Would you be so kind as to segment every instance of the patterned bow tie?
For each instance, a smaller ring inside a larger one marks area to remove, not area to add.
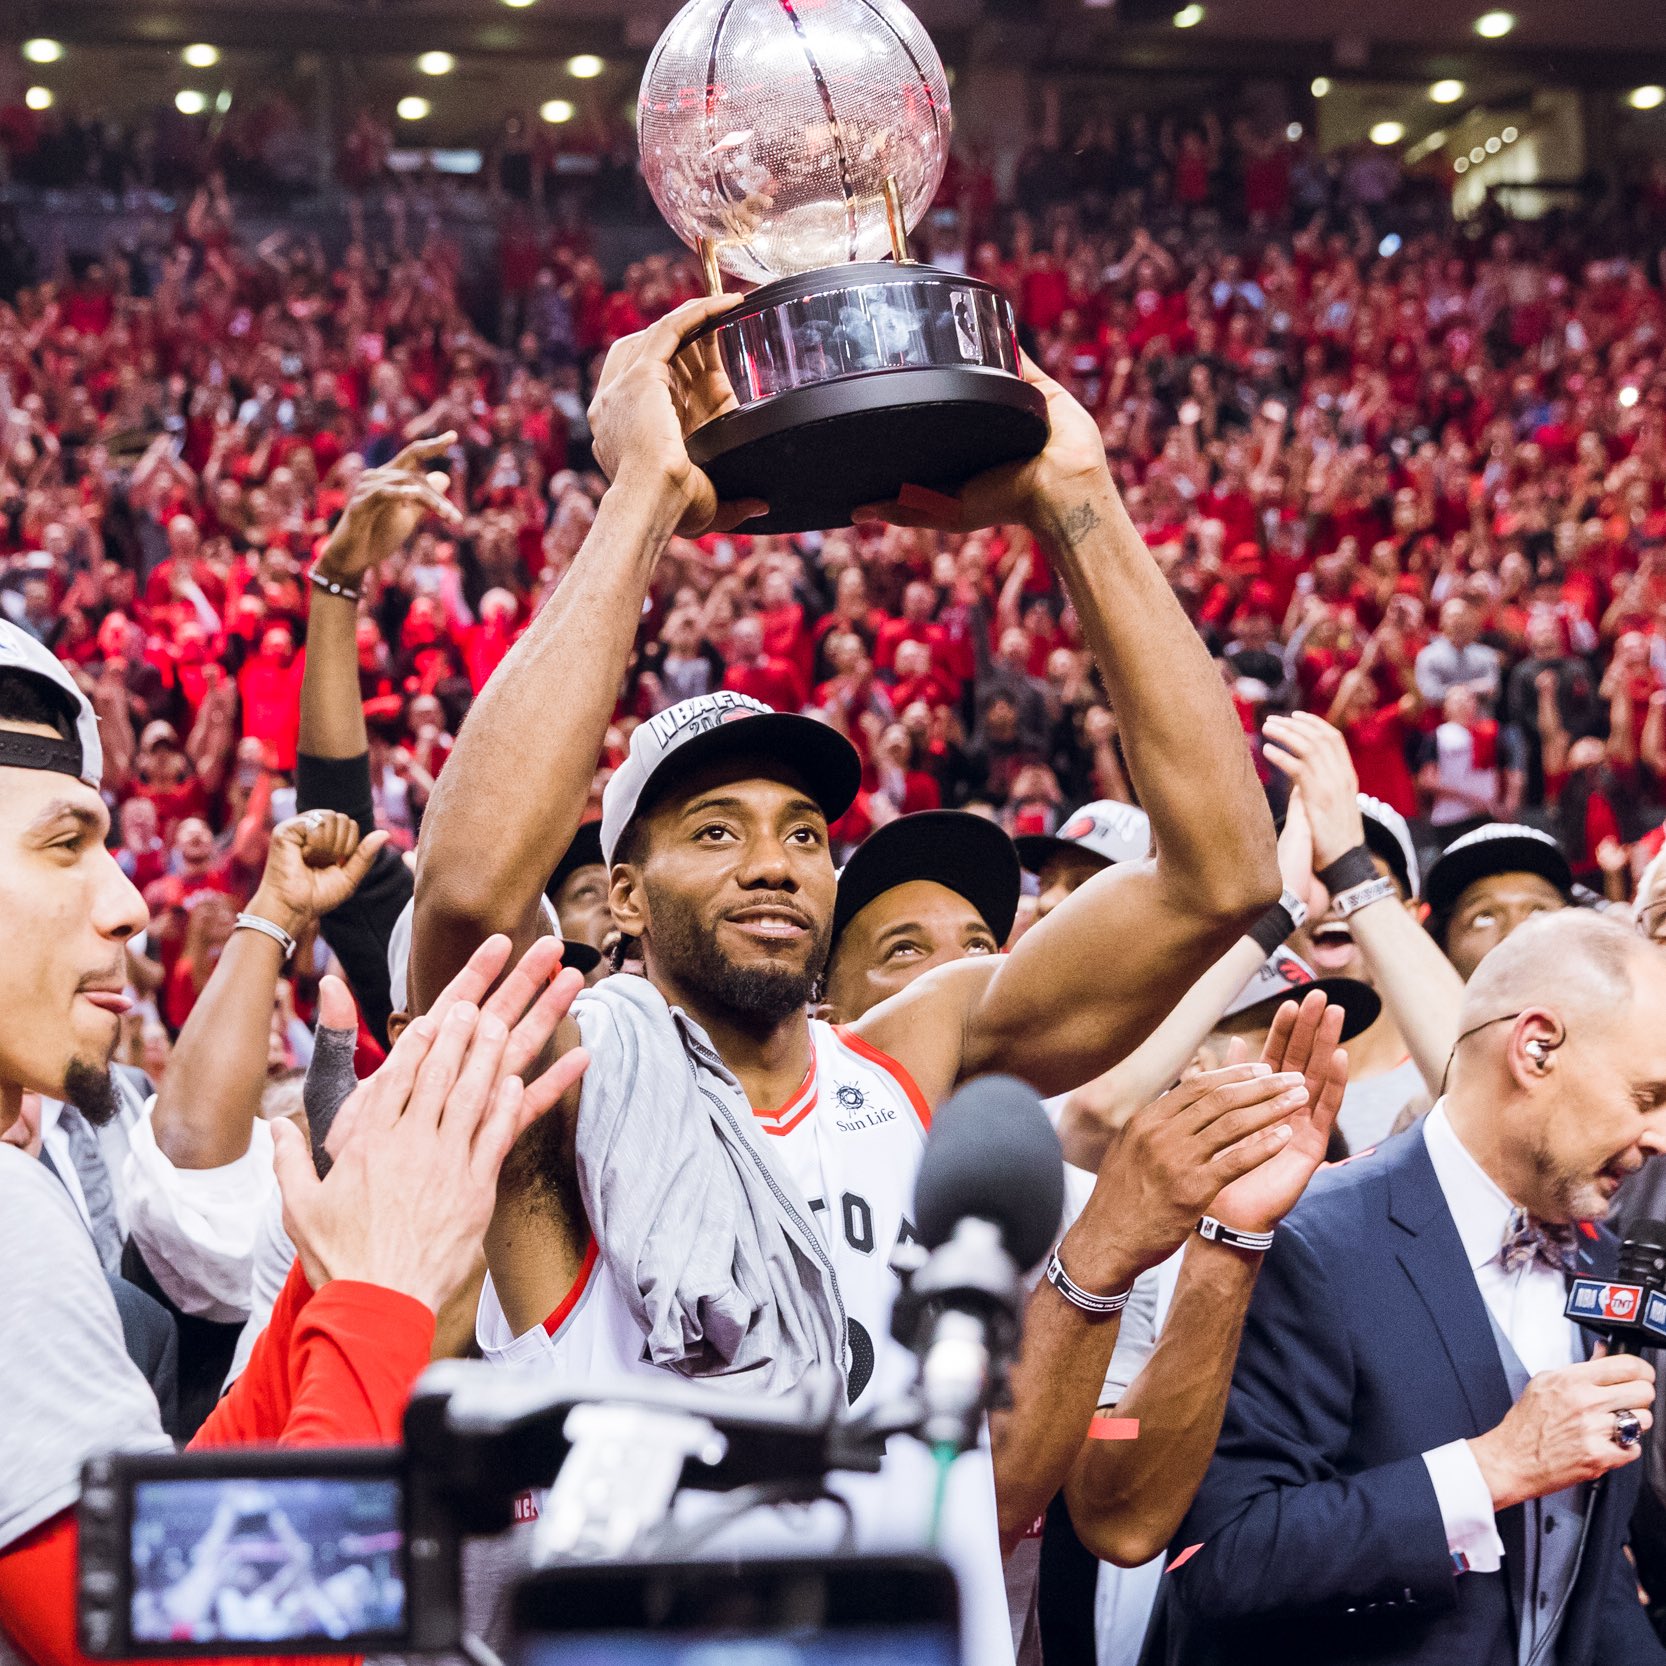
[[[1525,1209],[1518,1207],[1513,1211],[1503,1239],[1499,1258],[1506,1271],[1517,1271],[1535,1261],[1551,1270],[1563,1273],[1572,1273],[1578,1265],[1577,1233],[1574,1227],[1543,1222],[1531,1217]]]

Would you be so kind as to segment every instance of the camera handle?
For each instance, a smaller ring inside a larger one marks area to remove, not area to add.
[[[669,1515],[685,1466],[691,1460],[710,1467],[720,1462],[728,1451],[728,1439],[707,1419],[687,1412],[613,1402],[574,1405],[562,1429],[570,1448],[538,1521],[530,1550],[533,1566],[543,1568],[563,1559],[614,1559],[624,1556],[637,1541],[660,1527]]]

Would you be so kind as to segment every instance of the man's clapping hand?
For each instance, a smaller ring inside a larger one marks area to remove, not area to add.
[[[347,1098],[327,1141],[334,1160],[326,1178],[319,1181],[305,1139],[291,1123],[274,1121],[275,1167],[284,1202],[284,1223],[314,1289],[336,1278],[370,1283],[411,1295],[437,1313],[471,1274],[493,1211],[499,1169],[518,1137],[577,1081],[589,1060],[582,1048],[572,1049],[524,1082],[584,984],[580,973],[560,968],[560,941],[540,938],[486,999],[510,957],[510,940],[501,934],[484,942],[430,1010],[405,1028],[382,1067]],[[336,990],[330,1004],[339,1011],[342,991]]]
[[[1276,1158],[1292,1139],[1291,1120],[1308,1105],[1308,1085],[1295,1061],[1287,1072],[1238,1060],[1225,1068],[1196,1074],[1132,1115],[1111,1137],[1090,1202],[1061,1245],[1061,1254],[1077,1281],[1096,1291],[1120,1289],[1178,1249],[1225,1188]]]

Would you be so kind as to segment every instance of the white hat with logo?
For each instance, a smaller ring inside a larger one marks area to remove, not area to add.
[[[639,724],[632,734],[628,756],[606,784],[603,796],[600,843],[603,860],[611,867],[624,829],[676,779],[702,765],[729,756],[757,760],[759,777],[801,779],[830,823],[845,813],[857,795],[861,776],[860,758],[848,740],[828,725],[808,717],[777,712],[755,699],[730,691],[720,691],[680,703]]]
[[[1143,859],[1152,853],[1151,822],[1144,811],[1132,805],[1109,799],[1088,803],[1067,819],[1056,835],[1023,835],[1014,841],[1024,869],[1036,874],[1050,857],[1068,850],[1085,850],[1109,865]]]

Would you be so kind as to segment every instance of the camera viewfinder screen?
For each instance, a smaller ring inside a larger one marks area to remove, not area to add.
[[[285,1477],[146,1481],[135,1484],[131,1530],[131,1634],[135,1643],[269,1643],[397,1637],[404,1629],[406,1602],[401,1486],[394,1479]]]

